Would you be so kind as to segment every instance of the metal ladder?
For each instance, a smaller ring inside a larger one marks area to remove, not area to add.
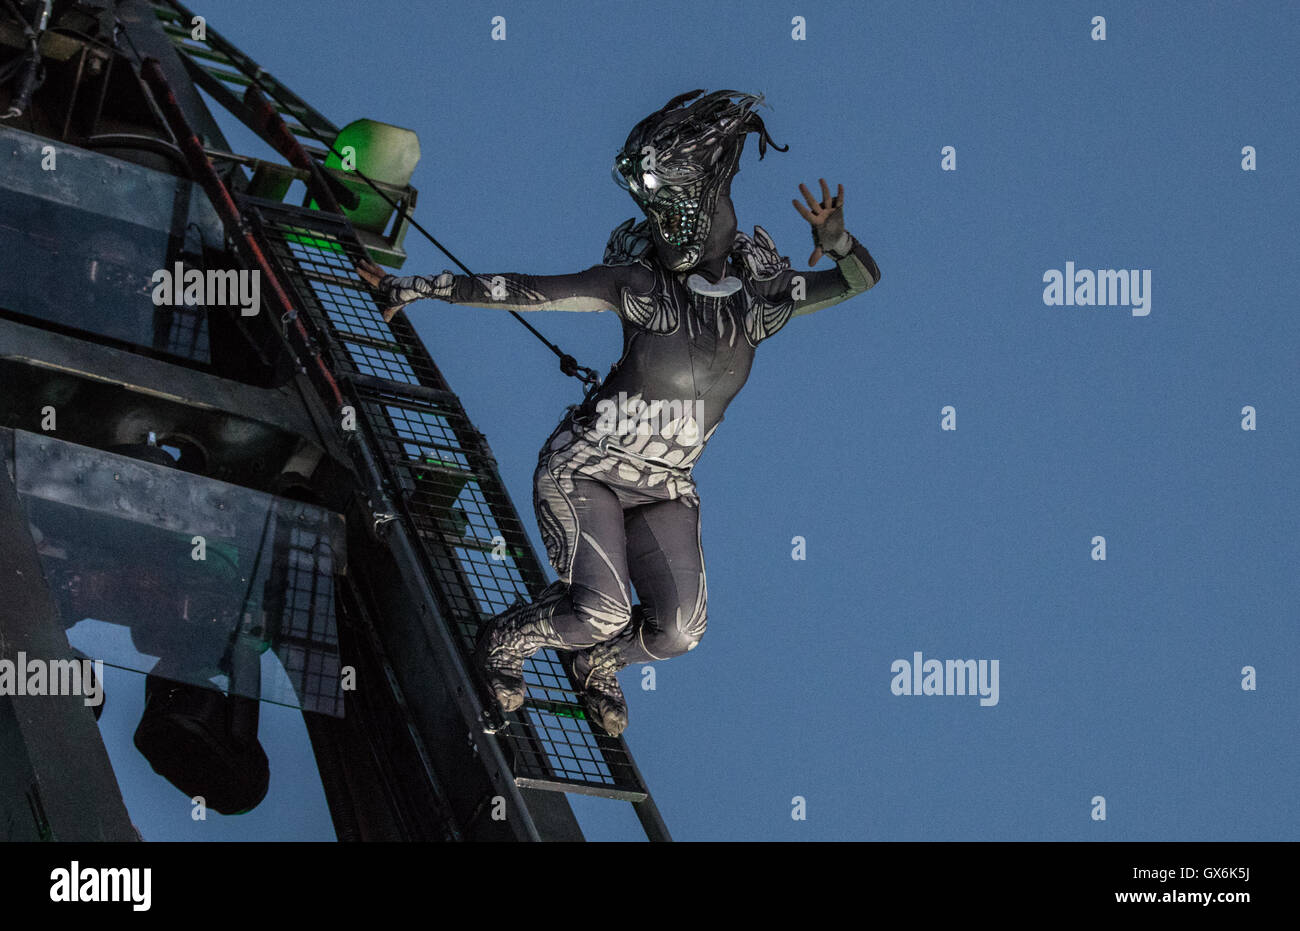
[[[389,532],[402,533],[417,552],[442,617],[466,664],[472,662],[473,642],[481,623],[521,598],[529,600],[549,583],[497,469],[495,458],[403,314],[386,323],[368,287],[356,276],[355,263],[369,255],[344,216],[242,195],[240,207],[321,350],[321,354],[345,395],[357,403],[358,440],[382,473],[385,492],[397,506]],[[519,787],[609,797],[631,803],[651,840],[671,839],[624,739],[610,737],[589,721],[555,652],[537,653],[526,668],[530,697],[521,711],[506,716],[510,726],[484,740],[496,740]],[[191,38],[189,9],[169,0],[153,6],[197,83],[224,105],[243,106],[230,86],[247,87],[253,77],[293,106],[285,121],[317,158],[325,155],[305,126],[332,140],[338,129],[208,26],[206,47]]]

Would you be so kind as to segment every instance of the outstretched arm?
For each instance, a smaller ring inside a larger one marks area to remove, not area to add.
[[[832,198],[826,180],[820,179],[823,200],[819,203],[804,184],[800,184],[800,190],[807,203],[806,207],[796,200],[791,203],[812,228],[815,247],[808,265],[816,265],[823,255],[828,255],[837,263],[834,269],[805,272],[790,270],[775,277],[764,290],[767,300],[793,302],[792,316],[808,314],[839,303],[873,287],[881,278],[880,270],[868,251],[844,228],[843,217],[844,186],[838,185],[837,195]]]
[[[436,276],[389,276],[371,262],[358,264],[358,272],[375,291],[383,307],[385,320],[390,320],[396,312],[415,300],[431,298],[468,306],[521,311],[545,310],[586,311],[619,310],[620,287],[626,283],[627,273],[622,267],[598,265],[578,273],[544,276],[534,276],[514,273],[489,275],[461,275],[446,271]]]

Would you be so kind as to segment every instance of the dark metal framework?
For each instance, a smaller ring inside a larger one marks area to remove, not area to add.
[[[358,421],[374,451],[401,520],[411,532],[439,597],[439,605],[468,660],[479,624],[519,598],[529,598],[548,583],[500,476],[488,443],[474,427],[409,323],[399,315],[386,324],[366,287],[355,276],[354,263],[362,257],[359,245],[349,240],[346,223],[315,211],[245,200],[244,214],[255,218],[260,238],[307,316],[331,368],[360,402]],[[529,673],[531,698],[498,738],[507,750],[517,784],[607,796],[645,805],[650,799],[625,743],[591,726],[556,655],[548,651],[533,659]]]
[[[376,515],[377,526],[393,521],[387,532],[408,535],[436,597],[441,618],[468,665],[478,625],[519,598],[529,599],[548,582],[501,478],[485,438],[474,427],[411,325],[401,315],[386,324],[368,288],[356,277],[355,264],[369,255],[345,218],[244,195],[238,201],[298,311],[304,314],[323,359],[357,409],[358,443],[369,447],[361,458],[376,465],[394,513]],[[517,786],[603,796],[632,802],[651,839],[668,839],[667,831],[624,740],[608,736],[589,722],[558,657],[548,650],[529,663],[530,699],[502,732],[482,739],[497,741]],[[288,115],[303,122],[288,128],[309,144],[307,126],[336,135],[337,129],[229,43],[208,29],[208,50],[198,57],[183,20],[166,26],[196,79],[226,105],[238,102],[224,85],[264,84],[295,109]],[[179,4],[169,4],[182,19],[192,14]],[[462,690],[472,693],[475,686],[467,677]],[[308,151],[320,157],[324,152],[307,144]]]
[[[8,130],[25,153],[48,138],[83,147],[60,173],[79,178],[128,177],[153,193],[177,188],[169,231],[179,257],[192,264],[186,228],[199,229],[204,261],[241,264],[220,242],[220,226],[202,199],[230,195],[266,264],[260,269],[284,287],[274,317],[228,318],[229,308],[178,309],[154,342],[88,328],[82,318],[51,319],[23,295],[0,312],[0,372],[15,390],[0,402],[0,420],[35,434],[32,412],[47,400],[78,398],[61,421],[62,439],[83,449],[114,450],[123,410],[184,444],[175,480],[183,485],[188,471],[324,506],[347,517],[347,570],[323,585],[318,553],[283,527],[272,599],[326,795],[339,839],[581,839],[563,792],[629,801],[653,841],[670,838],[627,746],[588,722],[557,656],[539,653],[528,670],[532,696],[502,731],[484,732],[485,707],[470,671],[472,640],[484,619],[546,587],[547,577],[497,471],[495,458],[406,319],[387,322],[354,267],[365,256],[397,267],[416,189],[379,183],[398,205],[386,228],[356,226],[337,212],[283,204],[293,179],[307,183],[309,203],[325,172],[337,188],[348,175],[321,165],[280,165],[231,154],[196,86],[265,138],[269,118],[235,93],[252,85],[266,89],[312,157],[325,156],[309,129],[333,141],[340,130],[209,27],[205,42],[191,38],[191,11],[175,2],[87,0],[100,23],[100,38],[49,34],[49,45],[68,51],[60,76],[34,98],[38,117],[26,130]],[[0,769],[0,814],[16,799],[33,810],[32,836],[128,838],[134,834],[102,751],[85,767],[82,785],[59,780],[65,762],[97,739],[88,710],[72,705],[14,705],[12,716],[0,700],[0,741],[28,763]],[[5,603],[26,606],[26,626],[0,622],[8,641],[58,656],[58,610],[36,585],[5,593]],[[0,562],[37,576],[17,494],[0,478]],[[353,670],[362,688],[340,694],[335,679],[340,664]],[[337,638],[314,623],[331,609],[338,617]],[[153,58],[152,93],[132,70]],[[0,428],[0,450],[11,463],[15,435]],[[509,808],[507,823],[490,814],[502,797]],[[122,297],[115,312],[129,318],[136,306]],[[233,211],[220,211],[231,244]],[[344,412],[355,413],[355,430],[340,425]],[[123,153],[124,162],[85,149]]]

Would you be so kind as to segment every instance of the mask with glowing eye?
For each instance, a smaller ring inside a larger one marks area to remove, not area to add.
[[[726,189],[737,171],[747,132],[759,133],[761,160],[769,143],[782,152],[786,150],[770,140],[761,118],[752,110],[763,98],[731,91],[709,93],[686,108],[679,105],[704,93],[696,91],[678,96],[635,127],[615,160],[613,179],[630,194],[652,222],[656,235],[672,254],[659,257],[675,271],[691,267],[699,261],[708,238],[719,194]]]
[[[701,166],[689,164],[671,164],[657,163],[652,170],[626,156],[619,156],[613,172],[615,182],[631,194],[641,208],[654,223],[660,238],[672,247],[690,253],[693,247],[701,247],[708,236],[710,218],[717,193],[729,178],[727,174],[715,172],[711,175]]]

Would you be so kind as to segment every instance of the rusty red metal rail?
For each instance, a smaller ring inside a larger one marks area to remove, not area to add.
[[[336,413],[344,406],[345,400],[334,377],[322,358],[318,346],[305,326],[248,225],[244,221],[228,189],[209,160],[201,142],[190,126],[157,60],[147,57],[142,63],[141,72],[182,151],[196,181],[205,191],[231,239],[247,263],[253,266],[268,284],[292,344],[306,356],[308,361],[297,359],[307,375],[333,404]]]

